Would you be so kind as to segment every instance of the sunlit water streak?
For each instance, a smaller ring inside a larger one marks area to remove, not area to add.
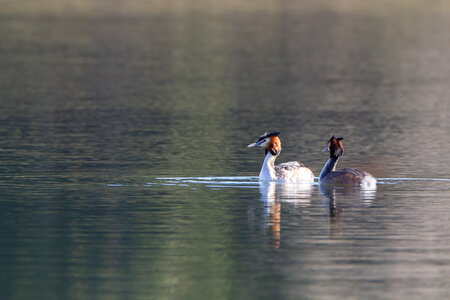
[[[159,177],[155,178],[155,181],[145,183],[145,185],[149,186],[153,185],[180,186],[203,185],[209,187],[224,187],[247,188],[256,188],[264,184],[258,180],[258,177],[252,176],[236,176],[216,177],[212,176],[210,177]],[[450,182],[450,179],[444,178],[377,178],[377,185],[387,185],[407,183],[416,181],[421,182],[423,181],[428,182]],[[292,183],[274,182],[274,184],[293,188],[298,187],[307,187],[318,186],[318,176],[313,183],[302,183],[300,184]],[[117,186],[123,186],[120,184],[108,184],[106,185],[112,187]]]
[[[377,178],[377,181],[394,181],[398,182],[405,181],[439,181],[450,182],[450,179],[442,178]]]

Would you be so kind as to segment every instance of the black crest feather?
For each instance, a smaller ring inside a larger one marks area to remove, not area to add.
[[[281,133],[277,131],[272,131],[274,132],[266,133],[263,135],[259,137],[258,142],[266,138],[273,136],[277,136]]]

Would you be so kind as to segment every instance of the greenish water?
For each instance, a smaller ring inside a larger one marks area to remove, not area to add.
[[[123,1],[45,1],[31,3],[6,1],[0,11],[0,299],[424,299],[446,299],[450,297],[450,212],[449,99],[450,9],[446,1],[408,1],[368,3],[357,1],[290,1],[249,3],[203,1],[174,3]],[[338,166],[363,168],[379,179],[377,191],[338,188],[325,189],[316,185],[258,184],[257,177],[264,153],[245,147],[267,130],[280,130],[283,149],[278,161],[300,160],[318,175],[327,157],[321,151],[332,134],[344,136],[345,154]]]

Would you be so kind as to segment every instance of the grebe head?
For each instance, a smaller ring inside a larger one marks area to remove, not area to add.
[[[344,154],[344,148],[342,143],[343,137],[339,137],[337,138],[333,135],[328,142],[328,146],[321,151],[329,151],[330,153],[330,158],[338,158]]]
[[[268,151],[269,152],[274,156],[278,155],[281,151],[281,142],[278,136],[281,132],[269,132],[271,133],[266,133],[258,138],[257,142],[251,144],[246,147],[253,147],[257,146],[262,147],[265,149],[265,153],[266,155]]]

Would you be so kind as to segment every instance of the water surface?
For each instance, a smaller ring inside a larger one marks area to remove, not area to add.
[[[0,252],[0,299],[299,299],[447,299],[450,295],[449,180],[450,150],[449,96],[450,10],[446,1],[408,1],[365,3],[361,1],[268,1],[261,3],[202,1],[180,3],[123,1],[42,1],[30,3],[8,1],[0,11]],[[280,130],[283,149],[278,161],[300,160],[318,175],[327,157],[320,151],[333,133],[344,137],[345,154],[338,166],[361,168],[373,174],[380,181],[376,190],[319,187],[317,183],[306,185],[258,184],[257,177],[264,152],[245,147],[267,130]]]

